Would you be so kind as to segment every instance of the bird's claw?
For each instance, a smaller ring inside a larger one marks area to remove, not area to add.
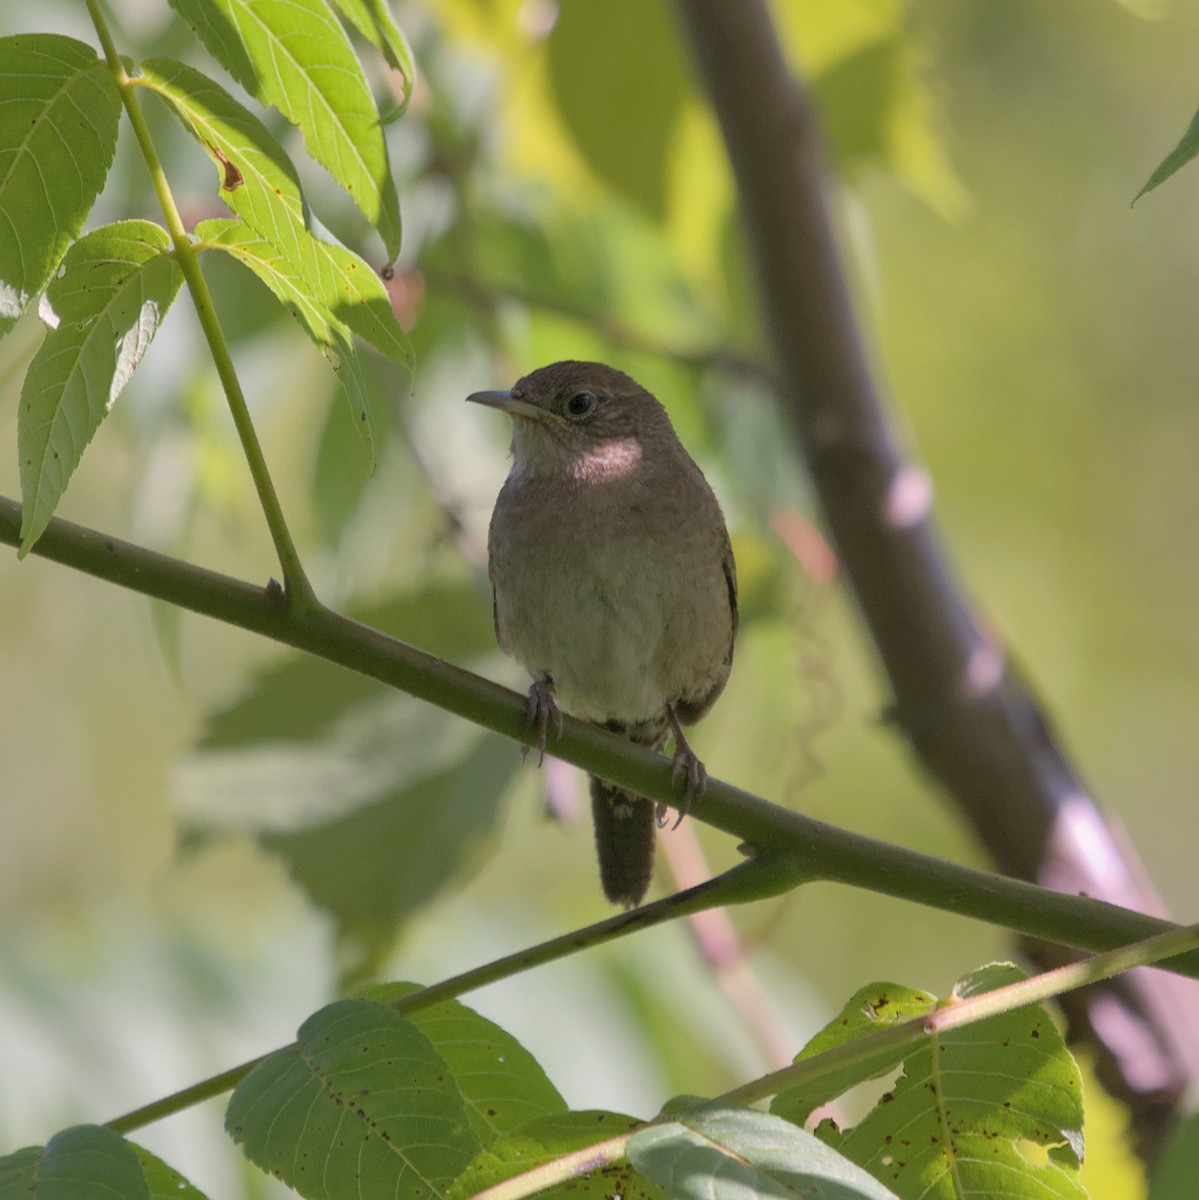
[[[537,679],[531,686],[528,693],[526,710],[528,722],[536,725],[538,731],[537,748],[539,756],[538,761],[539,768],[543,764],[549,723],[552,718],[558,737],[563,733],[563,716],[553,697],[552,683]],[[527,756],[530,747],[522,744],[521,751],[522,763]]]
[[[683,792],[678,808],[678,815],[671,829],[676,829],[688,813],[694,801],[703,795],[707,785],[707,773],[703,763],[685,741],[680,739],[676,744],[676,749],[673,757],[672,784],[676,786],[681,779],[685,780]],[[664,828],[667,822],[668,806],[660,802],[656,807],[655,815],[659,828]]]

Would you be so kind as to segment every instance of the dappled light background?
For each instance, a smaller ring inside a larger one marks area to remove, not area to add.
[[[778,532],[820,525],[792,443],[774,408],[722,150],[666,6],[657,0],[425,0],[395,8],[423,72],[407,114],[388,128],[406,228],[391,292],[416,349],[415,375],[370,360],[387,419],[373,473],[330,369],[257,281],[228,261],[205,263],[282,499],[320,596],[418,645],[523,690],[528,681],[494,649],[485,565],[486,521],[507,465],[504,422],[460,401],[556,358],[606,358],[655,390],[725,505],[740,569],[744,621],[731,683],[693,741],[713,774],[830,822],[961,861],[985,865],[958,816],[922,778],[882,718],[887,696],[848,595]],[[1193,113],[1199,12],[1180,3],[1146,19],[1115,3],[778,2],[775,9],[793,61],[814,80],[837,168],[836,205],[861,315],[898,421],[932,475],[942,527],[979,610],[1010,642],[1100,799],[1122,820],[1174,914],[1195,918],[1199,554],[1199,386],[1199,166],[1129,206]],[[10,1148],[77,1121],[104,1119],[290,1039],[299,1021],[342,989],[374,977],[434,980],[603,916],[582,789],[572,772],[522,768],[516,747],[377,687],[30,557],[0,564],[0,1133]],[[769,1066],[680,927],[656,931],[466,998],[527,1042],[572,1105],[651,1114],[672,1094],[720,1091]],[[184,297],[71,481],[60,515],[249,580],[279,573],[213,370]],[[798,1047],[861,984],[885,978],[944,994],[965,971],[1013,952],[1001,932],[880,898],[821,885],[733,914],[781,1023]],[[218,1104],[139,1134],[212,1195],[274,1195],[223,1143]],[[1135,1197],[1143,1186],[1121,1148],[1121,1116],[1090,1085],[1087,1182],[1094,1197]],[[221,214],[209,160],[145,100],[187,223]],[[31,313],[0,346],[0,494],[18,495],[15,416],[20,377],[42,334]],[[298,158],[316,218],[378,266],[384,252],[274,113],[270,125]],[[124,52],[203,56],[163,3],[114,2]],[[126,127],[115,168],[92,222],[160,215]],[[94,41],[79,4],[8,0],[0,32],[58,31]],[[727,837],[698,830],[714,870],[737,860]]]

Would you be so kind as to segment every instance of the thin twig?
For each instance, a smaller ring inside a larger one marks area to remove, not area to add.
[[[768,895],[775,886],[770,870],[758,870],[759,863],[742,863],[725,874],[658,901],[508,955],[402,997],[389,1006],[403,1014],[420,1011],[545,964],[710,907],[742,902],[755,898],[755,875],[764,880]],[[254,1058],[151,1103],[111,1119],[106,1125],[123,1135],[232,1089],[278,1050]]]

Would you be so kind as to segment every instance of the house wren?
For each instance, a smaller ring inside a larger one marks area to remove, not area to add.
[[[497,640],[532,675],[528,716],[539,725],[542,750],[550,720],[560,725],[562,709],[657,751],[672,732],[676,744],[674,780],[685,779],[680,813],[705,789],[706,773],[679,728],[702,718],[721,692],[729,674],[738,619],[734,560],[721,510],[705,478],[680,443],[660,402],[628,376],[604,364],[564,361],[533,371],[508,391],[479,392],[467,398],[505,411],[513,419],[513,465],[497,499],[489,530],[489,565]],[[592,776],[590,790],[601,881],[609,901],[631,907],[641,902],[652,875],[655,811],[651,801]]]

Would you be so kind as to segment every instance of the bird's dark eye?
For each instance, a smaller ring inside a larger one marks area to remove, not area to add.
[[[572,396],[567,403],[567,412],[571,417],[580,418],[586,415],[595,407],[596,399],[594,395],[588,392],[581,392]]]

